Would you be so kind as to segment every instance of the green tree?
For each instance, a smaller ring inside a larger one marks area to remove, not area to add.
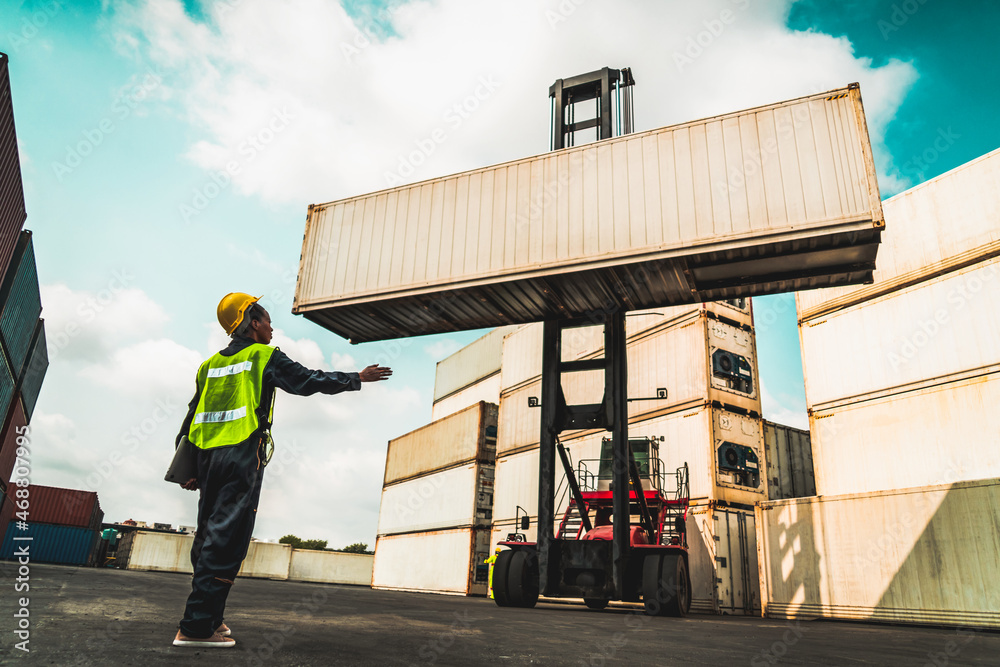
[[[309,539],[311,540],[303,540],[298,548],[304,549],[319,550],[325,550],[328,542],[327,540]]]
[[[279,543],[291,545],[294,548],[302,548],[302,540],[298,537],[294,535],[290,534],[286,535],[279,539]]]
[[[341,552],[350,553],[365,554],[369,554],[374,553],[367,550],[367,544],[358,542],[347,546],[340,550]]]

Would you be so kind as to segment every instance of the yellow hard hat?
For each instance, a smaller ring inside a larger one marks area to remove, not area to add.
[[[248,308],[262,297],[254,297],[245,293],[228,293],[220,302],[217,308],[217,317],[220,324],[229,336],[232,334],[242,322],[245,313]]]

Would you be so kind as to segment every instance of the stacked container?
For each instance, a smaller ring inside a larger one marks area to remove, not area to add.
[[[27,491],[27,521],[22,524],[19,515],[22,510],[18,507],[14,513],[15,521],[10,521],[0,552],[0,558],[9,559],[14,558],[15,547],[24,546],[25,541],[15,541],[15,537],[30,537],[29,547],[31,561],[79,565],[91,565],[100,539],[100,531],[104,515],[95,492],[44,486],[32,484],[22,489]],[[22,488],[11,484],[7,490],[7,500],[14,504],[17,499],[17,491]]]
[[[497,405],[500,395],[500,380],[503,338],[519,327],[513,326],[496,328],[443,360],[437,363],[432,414],[433,422],[483,401]]]
[[[773,500],[814,496],[816,492],[815,476],[813,464],[810,432],[764,420],[764,434],[766,467],[769,486],[769,499]]]
[[[791,615],[800,607],[807,613],[841,617],[983,622],[982,610],[995,609],[1000,592],[996,577],[973,576],[954,582],[965,594],[938,594],[927,587],[949,573],[977,573],[997,558],[995,512],[990,514],[1000,470],[1000,436],[995,415],[1000,396],[1000,151],[995,151],[883,202],[886,225],[873,285],[799,293],[798,313],[816,476],[816,490],[824,503],[770,502],[762,525],[767,544],[783,544],[784,550],[762,566],[762,578],[770,582],[766,603],[772,615]],[[933,577],[918,585],[921,595],[888,595],[914,584],[912,566],[931,554]],[[945,524],[959,519],[967,527],[947,538],[961,540],[963,546],[942,544]],[[840,551],[834,559],[823,540],[836,540]],[[824,590],[837,588],[852,595],[825,597]],[[857,528],[871,523],[878,528],[859,537]],[[876,563],[877,572],[850,563]],[[969,511],[973,497],[987,503]],[[793,538],[799,548],[788,552]],[[877,557],[866,556],[874,546]]]
[[[0,313],[0,494],[5,498],[0,503],[0,534],[6,530],[15,507],[7,499],[8,486],[14,468],[18,435],[24,435],[37,401],[48,363],[47,350],[43,323],[40,319],[41,303],[31,233],[21,231],[26,217],[9,77],[8,57],[0,52],[0,182],[3,186],[0,196]]]
[[[488,569],[483,563],[488,554],[493,503],[497,424],[497,405],[481,402],[389,442],[374,559],[372,586],[381,589],[427,591],[456,594],[486,594]]]
[[[759,607],[753,504],[769,497],[766,464],[752,313],[749,299],[633,312],[626,318],[630,438],[658,437],[662,471],[671,472],[687,463],[690,473],[691,508],[688,529],[694,609],[722,613],[754,613]],[[529,324],[506,336],[504,341],[497,451],[496,491],[491,546],[515,532],[517,507],[525,509],[533,520],[526,539],[534,540],[537,507],[540,410],[531,406],[541,394],[542,324]],[[605,430],[566,431],[559,436],[574,462],[596,473]],[[564,331],[563,360],[603,357],[603,326]],[[569,404],[598,403],[603,395],[603,374],[599,371],[563,375],[563,391]],[[564,482],[557,498],[557,523],[570,501]],[[740,460],[734,465],[725,456],[734,451]]]

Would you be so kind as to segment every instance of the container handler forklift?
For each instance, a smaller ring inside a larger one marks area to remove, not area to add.
[[[544,321],[541,406],[541,418],[537,542],[507,541],[494,564],[493,595],[498,606],[534,607],[539,596],[583,598],[589,607],[603,609],[610,600],[642,601],[647,614],[682,616],[690,609],[691,595],[686,538],[683,526],[687,508],[686,473],[675,497],[668,500],[661,492],[662,485],[644,481],[637,458],[645,457],[647,475],[650,471],[649,461],[658,459],[642,441],[629,441],[625,315],[632,291],[649,291],[650,273],[641,266],[619,268],[616,293],[607,295],[608,308],[580,317]],[[635,82],[630,69],[604,69],[557,81],[548,89],[551,100],[550,149],[557,150],[573,145],[576,132],[594,129],[598,140],[633,132],[632,88]],[[598,428],[612,432],[604,442],[599,478],[605,478],[608,490],[582,491],[558,435],[565,430]],[[567,361],[562,360],[562,334],[564,330],[604,324],[604,358]],[[599,404],[567,405],[561,385],[562,372],[604,371],[605,395]],[[572,498],[558,532],[554,535],[555,458],[557,448]],[[576,105],[594,100],[594,117],[576,121]],[[562,310],[580,312],[571,303]]]

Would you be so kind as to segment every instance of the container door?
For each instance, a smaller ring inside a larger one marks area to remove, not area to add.
[[[483,562],[490,556],[490,545],[491,531],[488,527],[484,529],[474,529],[471,541],[471,555],[468,592],[469,595],[486,595],[488,591],[488,580],[489,566]]]
[[[754,615],[759,614],[760,606],[759,583],[757,564],[755,517],[744,511],[725,509],[719,509],[713,514],[716,531],[717,552],[715,559],[719,611],[725,614]]]

